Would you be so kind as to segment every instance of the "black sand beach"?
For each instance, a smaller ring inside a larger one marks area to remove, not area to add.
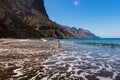
[[[26,80],[30,79],[35,76],[42,70],[43,66],[41,66],[41,62],[42,62],[50,56],[55,53],[55,51],[54,44],[51,42],[46,41],[34,40],[24,39],[26,40],[18,39],[1,39],[0,42],[0,80]]]
[[[1,40],[0,41],[0,80],[120,80],[120,61],[119,54],[120,52],[119,47],[113,48],[111,47],[101,46],[87,45],[77,44],[72,41],[63,41],[61,40],[60,42],[62,46],[62,51],[58,55],[55,49],[55,41],[47,41],[43,39],[42,40],[18,39],[3,39]]]

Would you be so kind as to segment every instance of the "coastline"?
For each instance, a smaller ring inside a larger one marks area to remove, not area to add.
[[[119,46],[111,47],[108,45],[103,46],[101,45],[87,44],[83,44],[81,43],[81,39],[78,39],[60,40],[62,49],[60,55],[58,54],[54,54],[56,53],[55,46],[55,39],[52,41],[47,41],[44,39],[8,39],[3,42],[0,42],[0,51],[2,51],[0,54],[0,73],[0,79],[4,80],[8,79],[9,80],[80,80],[78,79],[85,80],[120,80],[120,57],[119,52],[120,54],[120,50]],[[119,41],[120,39],[115,39],[111,41],[111,39],[104,39],[104,43],[105,42],[107,42],[106,44],[110,42],[120,44]],[[84,39],[84,42],[91,42],[91,39]],[[103,40],[103,39],[99,39],[99,41],[93,40],[93,42],[102,42]]]
[[[0,42],[0,73],[1,71],[0,75],[0,79],[29,79],[29,78],[34,76],[37,75],[37,71],[38,71],[42,70],[43,66],[41,66],[42,62],[43,62],[49,57],[55,53],[54,42],[48,41],[44,39],[40,40],[23,39],[1,39]]]

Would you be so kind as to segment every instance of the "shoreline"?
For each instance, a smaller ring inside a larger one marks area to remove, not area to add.
[[[120,60],[120,55],[117,53],[120,53],[120,48],[118,47],[116,47],[114,48],[96,45],[90,45],[82,44],[78,43],[81,42],[78,40],[75,42],[74,43],[72,39],[67,41],[61,40],[61,43],[62,51],[60,55],[54,54],[56,53],[55,46],[56,41],[55,40],[51,41],[47,41],[43,39],[41,40],[37,39],[33,40],[29,39],[15,39],[13,40],[7,40],[3,42],[0,42],[0,51],[2,51],[0,54],[0,73],[0,79],[5,80],[50,80],[63,80],[67,79],[76,80],[82,79],[89,80],[93,79],[94,80],[111,80],[115,79],[116,80],[120,80],[120,66],[119,68]]]
[[[55,54],[54,42],[48,41],[44,39],[40,40],[24,39],[1,39],[0,42],[0,73],[1,71],[0,75],[0,79],[27,79],[27,78],[35,76],[37,73],[37,71],[42,70],[43,67],[41,66],[42,62],[44,62],[46,59],[54,54]]]

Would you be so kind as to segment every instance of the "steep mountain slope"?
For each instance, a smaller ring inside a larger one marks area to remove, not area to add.
[[[64,30],[68,31],[70,33],[76,38],[99,38],[99,37],[87,30],[79,28],[80,29],[76,29],[75,27],[70,28],[72,27],[66,26],[62,26]]]
[[[44,0],[0,0],[0,37],[13,38],[36,38],[45,37],[62,38],[67,38],[72,37],[72,35],[66,31],[65,31],[58,25],[50,20],[46,12],[44,5]]]

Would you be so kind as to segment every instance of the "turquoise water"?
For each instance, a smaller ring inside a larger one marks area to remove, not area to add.
[[[115,47],[119,46],[120,48],[120,38],[99,38],[93,39],[95,38],[91,39],[93,38],[89,39],[65,39],[62,41],[72,42],[78,44],[82,44],[91,45],[102,46]]]
[[[72,44],[74,44],[78,46],[77,50],[78,48],[78,50],[75,51],[79,51],[79,47],[81,47],[87,50],[88,50],[92,51],[94,55],[91,56],[98,55],[95,57],[102,57],[97,54],[102,53],[104,54],[102,55],[106,54],[110,56],[108,57],[114,57],[112,56],[120,57],[120,38],[99,38],[97,39],[68,39],[62,40],[64,45],[64,43],[70,43],[69,46],[73,47]]]

